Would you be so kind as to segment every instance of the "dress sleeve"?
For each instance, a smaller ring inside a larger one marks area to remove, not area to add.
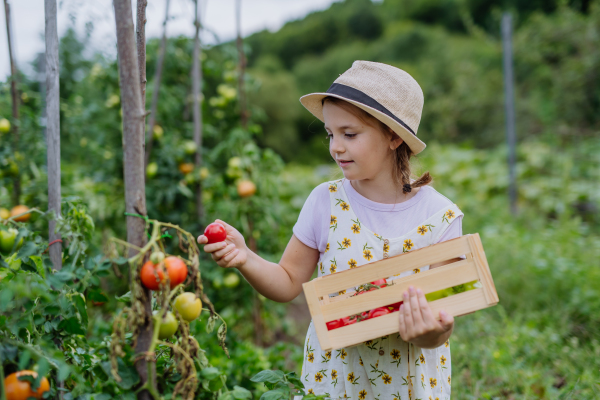
[[[327,240],[330,208],[329,193],[327,187],[327,183],[318,186],[313,190],[305,202],[301,210],[297,221],[293,228],[294,235],[303,243],[307,246],[320,251],[324,252]]]

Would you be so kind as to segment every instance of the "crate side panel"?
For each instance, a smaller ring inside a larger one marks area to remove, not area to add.
[[[411,285],[422,289],[425,294],[444,289],[478,279],[478,273],[475,264],[472,259],[460,261],[416,274],[401,279],[393,280],[394,284],[384,288],[366,293],[322,306],[321,311],[326,322],[345,317],[354,314],[395,303],[403,300],[403,293]]]
[[[378,279],[387,278],[400,273],[454,258],[470,253],[471,249],[467,237],[470,235],[465,236],[422,248],[411,252],[381,260],[352,269],[343,271],[323,277],[316,282],[316,290],[318,296],[324,296],[344,290]]]

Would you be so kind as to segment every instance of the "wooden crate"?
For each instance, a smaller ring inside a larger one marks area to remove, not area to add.
[[[481,287],[434,301],[429,303],[435,316],[439,319],[439,311],[443,309],[455,317],[471,313],[497,304],[499,300],[479,235],[471,234],[348,270],[317,278],[302,285],[321,347],[325,351],[350,346],[398,332],[399,327],[398,312],[385,315],[328,331],[325,323],[365,311],[403,301],[403,293],[411,285],[422,289],[426,294],[476,280],[481,283]],[[356,296],[351,293],[330,298],[329,294],[337,293],[375,280],[388,278],[403,272],[459,257],[465,255],[466,259],[394,280],[392,285]]]

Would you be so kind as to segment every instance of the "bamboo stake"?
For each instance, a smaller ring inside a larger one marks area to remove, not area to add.
[[[117,32],[117,41],[121,95],[122,99],[121,103],[123,115],[124,173],[126,212],[134,214],[146,215],[146,209],[144,169],[144,111],[140,87],[140,77],[136,52],[136,47],[131,4],[130,0],[113,0]],[[137,354],[143,354],[149,349],[152,339],[153,329],[150,291],[144,288],[145,296],[145,315],[143,323],[139,328],[139,334],[135,350]],[[127,216],[127,241],[141,249],[146,242],[145,231],[145,220],[139,217]],[[150,390],[156,391],[155,372],[155,364],[148,365],[150,357],[137,357],[135,365],[143,386],[149,381]],[[149,400],[153,397],[147,388],[138,392],[138,400]],[[135,249],[130,248],[128,257],[132,257],[137,253]]]
[[[192,72],[193,100],[194,139],[196,145],[195,162],[196,169],[199,169],[202,165],[202,113],[201,102],[202,90],[201,86],[202,78],[200,35],[201,24],[200,24],[198,0],[194,0],[195,4],[195,20],[194,24],[196,29],[194,41],[193,61]],[[202,184],[200,180],[196,186],[196,209],[198,221],[202,221],[203,216],[202,191]]]
[[[13,53],[14,51],[12,29],[10,14],[10,5],[8,0],[4,0],[6,23],[8,46],[11,71],[11,87],[12,109],[12,119],[11,124],[13,135],[14,151],[17,151],[19,142],[19,136],[18,132],[19,124],[19,101],[17,85],[17,68]],[[20,204],[21,187],[20,176],[19,172],[13,179],[13,205],[17,205]]]
[[[145,168],[148,166],[153,145],[153,130],[155,125],[159,92],[160,88],[164,58],[166,51],[167,38],[166,33],[166,28],[169,16],[169,10],[170,0],[166,0],[166,5],[165,18],[163,22],[163,30],[154,77],[154,86],[151,105],[150,115],[147,128],[146,137]]]
[[[57,25],[57,0],[45,0],[45,40],[46,46],[45,65],[46,87],[46,128],[48,183],[48,209],[55,211],[57,218],[61,213],[61,191],[60,138],[60,108],[59,85],[59,57]],[[49,249],[49,254],[55,270],[62,270],[62,243],[55,240],[61,239],[61,235],[55,232],[56,220],[50,220],[49,225],[49,242],[55,242]]]
[[[146,93],[146,85],[147,81],[146,76],[146,50],[145,27],[147,21],[146,16],[147,0],[137,0],[137,10],[136,33],[138,64],[140,79],[140,84],[142,107],[145,111]]]

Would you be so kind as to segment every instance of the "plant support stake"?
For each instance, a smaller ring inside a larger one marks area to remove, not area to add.
[[[505,98],[506,122],[506,130],[508,149],[509,179],[509,195],[511,211],[513,215],[517,215],[517,195],[516,172],[516,138],[515,125],[514,82],[512,52],[512,19],[510,13],[504,13],[502,19],[501,25],[503,45],[503,64],[504,76]]]

